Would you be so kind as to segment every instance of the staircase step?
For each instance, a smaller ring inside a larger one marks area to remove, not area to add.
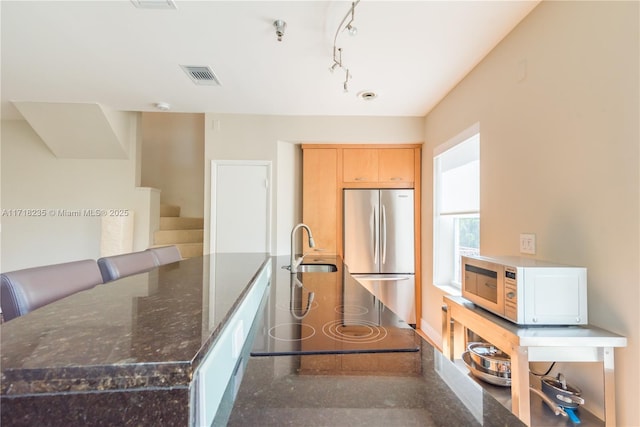
[[[180,215],[180,206],[169,205],[167,204],[161,204],[160,207],[160,217],[179,217]]]
[[[180,243],[176,244],[181,254],[182,258],[189,258],[201,256],[203,255],[203,243]]]
[[[160,217],[160,230],[197,229],[204,229],[204,218],[178,217]]]
[[[159,230],[154,233],[154,244],[157,245],[182,243],[203,243],[203,229],[195,230],[189,230]]]

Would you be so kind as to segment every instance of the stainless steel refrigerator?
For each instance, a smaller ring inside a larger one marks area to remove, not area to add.
[[[414,215],[414,190],[408,189],[344,189],[344,260],[351,274],[364,286],[407,323],[414,325],[416,321],[415,314]]]

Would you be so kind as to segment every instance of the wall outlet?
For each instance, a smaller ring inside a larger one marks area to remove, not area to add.
[[[527,254],[536,254],[536,241],[535,234],[520,234],[520,253]]]

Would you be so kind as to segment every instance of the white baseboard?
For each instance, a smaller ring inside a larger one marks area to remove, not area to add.
[[[434,343],[440,348],[442,348],[442,332],[432,327],[423,319],[421,319],[420,324],[420,328],[423,333]]]

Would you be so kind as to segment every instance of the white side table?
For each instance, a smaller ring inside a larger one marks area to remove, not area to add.
[[[529,366],[529,362],[547,361],[568,362],[601,362],[603,370],[604,392],[605,426],[616,426],[615,405],[614,347],[627,347],[627,338],[590,325],[580,326],[540,326],[526,327],[515,324],[478,307],[461,297],[445,296],[444,301],[446,308],[446,321],[443,326],[443,354],[451,360],[458,358],[466,349],[466,329],[472,330],[511,357],[511,388],[512,412],[528,425],[531,425]]]

